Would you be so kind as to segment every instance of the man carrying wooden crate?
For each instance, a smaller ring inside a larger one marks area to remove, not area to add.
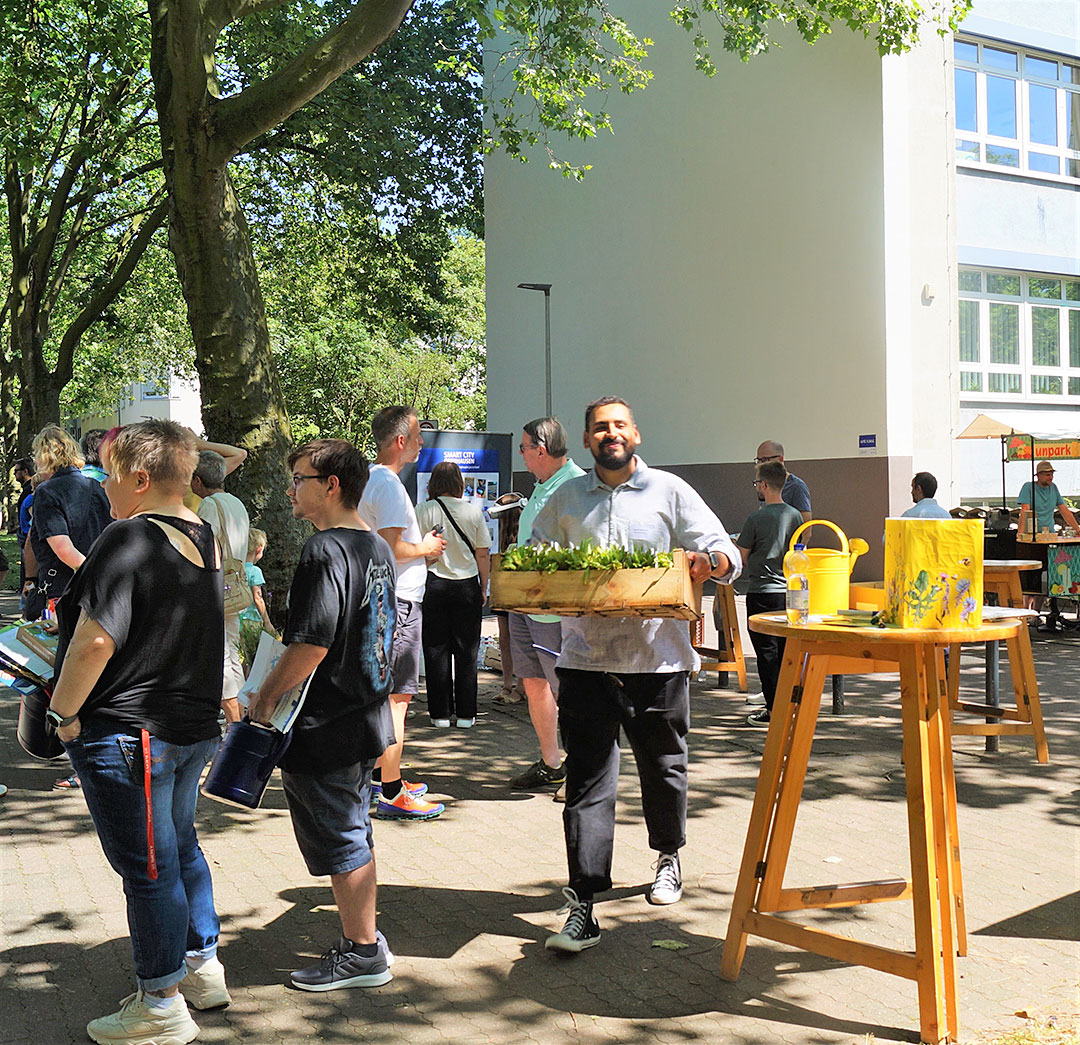
[[[566,752],[566,803],[563,816],[569,868],[569,886],[563,890],[567,920],[562,931],[547,938],[546,948],[574,954],[599,943],[600,930],[592,912],[595,894],[610,888],[619,761],[619,730],[625,730],[636,758],[650,848],[657,852],[656,875],[647,898],[654,904],[675,904],[683,895],[679,850],[685,843],[690,672],[700,667],[684,621],[654,618],[582,616],[562,619],[562,649],[557,663],[559,727]],[[709,577],[730,584],[742,568],[740,556],[720,521],[688,483],[669,473],[648,467],[634,452],[642,441],[628,404],[617,397],[602,397],[586,408],[584,443],[596,462],[592,471],[564,483],[551,496],[532,526],[533,543],[620,545],[664,551],[685,548],[695,584]]]

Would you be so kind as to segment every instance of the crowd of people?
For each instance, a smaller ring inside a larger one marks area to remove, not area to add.
[[[171,421],[148,421],[89,437],[81,448],[59,427],[38,434],[32,461],[19,461],[19,481],[43,480],[22,499],[26,612],[55,613],[60,638],[49,720],[66,748],[109,863],[124,881],[137,987],[116,1012],[92,1021],[86,1030],[97,1043],[191,1042],[199,1032],[190,1011],[229,1004],[210,870],[199,846],[194,815],[200,776],[218,747],[221,722],[240,718],[238,632],[244,618],[273,631],[258,563],[267,543],[238,498],[224,491],[225,476],[243,464],[244,450],[203,440]],[[310,992],[379,985],[391,979],[392,952],[377,925],[373,819],[429,821],[444,811],[423,782],[401,779],[407,710],[418,691],[421,649],[426,663],[428,713],[435,728],[470,728],[477,718],[477,655],[489,565],[489,535],[481,509],[467,499],[461,469],[447,461],[433,469],[425,500],[415,509],[400,477],[424,444],[415,409],[393,405],[373,417],[374,464],[344,439],[315,439],[292,452],[283,481],[295,517],[314,526],[293,573],[281,636],[285,650],[249,701],[247,719],[266,727],[280,697],[310,678],[307,694],[279,769],[297,843],[310,874],[330,877],[341,933],[317,962],[290,973],[292,986]],[[682,899],[680,850],[686,843],[689,680],[700,664],[684,622],[666,619],[535,616],[511,612],[499,622],[506,638],[502,700],[511,703],[515,676],[523,685],[540,758],[506,782],[515,790],[555,790],[561,799],[568,872],[562,927],[546,939],[547,949],[572,954],[597,945],[602,934],[592,905],[611,886],[621,732],[636,759],[649,847],[656,855],[648,902],[666,906]],[[594,464],[587,473],[570,460],[566,430],[553,416],[527,422],[518,449],[536,483],[529,498],[505,494],[489,511],[500,524],[500,542],[617,545],[686,550],[691,580],[730,584],[745,571],[750,613],[783,607],[782,558],[792,535],[811,515],[809,490],[785,468],[782,445],[768,441],[757,448],[755,485],[762,502],[734,539],[692,486],[640,457],[641,436],[628,403],[607,395],[588,404],[582,441]],[[765,703],[750,724],[768,724],[783,647],[753,633]],[[934,494],[933,477],[923,472],[912,481],[915,504]]]

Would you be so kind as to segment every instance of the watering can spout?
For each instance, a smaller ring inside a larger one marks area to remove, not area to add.
[[[859,556],[868,552],[869,548],[868,544],[863,538],[851,538],[849,541],[850,554],[849,565],[849,570],[853,570],[856,561]]]

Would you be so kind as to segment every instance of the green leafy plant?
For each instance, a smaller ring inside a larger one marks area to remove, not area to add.
[[[555,572],[560,571],[609,571],[621,569],[670,568],[674,566],[674,555],[670,552],[637,547],[630,548],[619,546],[601,547],[588,542],[578,546],[564,547],[548,544],[517,546],[510,548],[502,556],[500,568],[505,571]]]

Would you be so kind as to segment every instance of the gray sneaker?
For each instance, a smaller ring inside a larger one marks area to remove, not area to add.
[[[563,783],[565,779],[564,763],[554,767],[548,766],[541,758],[523,772],[510,780],[510,788],[517,790],[535,790]]]
[[[321,958],[317,964],[292,972],[290,978],[293,985],[300,989],[315,992],[322,992],[353,987],[379,987],[393,979],[389,969],[385,945],[378,946],[376,956],[366,957],[351,949],[356,945],[342,936],[336,946],[330,948]]]

